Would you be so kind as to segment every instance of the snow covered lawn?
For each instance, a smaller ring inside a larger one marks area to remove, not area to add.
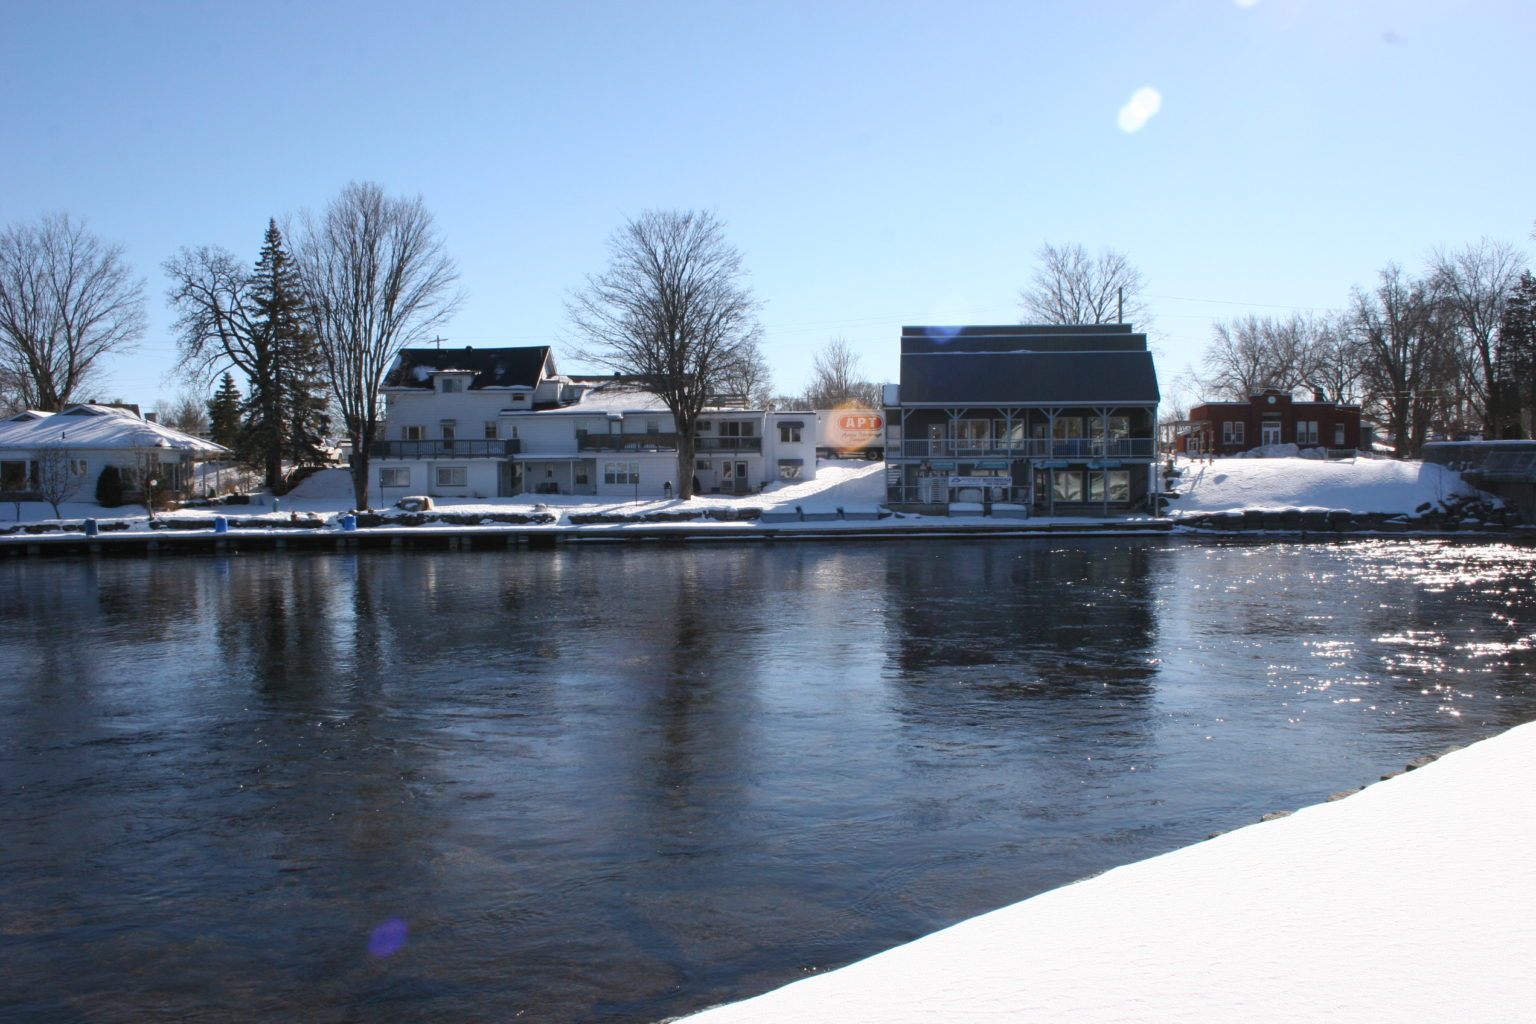
[[[1436,504],[1454,495],[1478,493],[1453,472],[1437,464],[1366,457],[1335,461],[1298,457],[1216,459],[1212,462],[1179,459],[1178,466],[1182,473],[1173,486],[1180,496],[1168,504],[1169,515],[1251,510],[1342,510],[1357,513],[1411,513],[1425,503]]]
[[[1536,724],[1528,724],[1346,797],[1115,870],[987,914],[834,972],[806,979],[759,997],[689,1017],[688,1024],[779,1024],[791,1020],[831,1024],[907,1024],[914,1022],[1122,1024],[1173,1021],[1218,1023],[1536,1021],[1536,973],[1529,964],[1536,938],[1536,825],[1526,787],[1536,771]]]

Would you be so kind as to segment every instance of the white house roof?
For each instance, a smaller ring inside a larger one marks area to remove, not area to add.
[[[654,395],[626,386],[602,385],[583,392],[577,401],[569,405],[543,410],[515,411],[512,415],[541,417],[553,415],[596,416],[631,413],[664,413],[668,411],[664,402]]]
[[[555,408],[536,410],[503,410],[504,415],[545,417],[553,415],[580,416],[615,416],[631,414],[669,413],[669,409],[663,400],[648,392],[642,391],[627,383],[608,383],[589,388],[573,403]],[[746,417],[763,415],[761,410],[745,410],[732,407],[723,409],[710,407],[703,410],[713,417],[737,414]]]
[[[126,409],[94,405],[74,405],[58,413],[36,413],[36,418],[24,419],[16,417],[0,423],[0,449],[35,449],[45,447],[62,447],[74,449],[136,449],[155,447],[180,451],[206,456],[216,456],[229,453],[225,447],[166,426],[145,420]]]

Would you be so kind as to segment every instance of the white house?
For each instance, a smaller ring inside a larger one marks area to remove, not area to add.
[[[40,476],[40,461],[60,452],[68,461],[70,474],[80,477],[75,500],[93,498],[98,477],[105,467],[112,464],[125,473],[125,486],[133,491],[135,477],[145,464],[159,467],[153,472],[164,492],[185,492],[191,485],[196,462],[226,458],[231,454],[225,447],[142,418],[134,410],[117,406],[79,404],[57,413],[27,410],[0,421],[0,491],[12,493],[35,493]]]
[[[548,346],[496,349],[412,349],[403,351],[385,380],[385,437],[371,445],[377,491],[386,503],[408,494],[463,498],[541,494],[657,497],[678,489],[677,430],[671,414],[658,399],[621,377],[571,377],[558,374]],[[751,493],[775,480],[815,474],[814,416],[807,413],[776,413],[740,408],[711,409],[699,422],[693,475],[698,493]]]

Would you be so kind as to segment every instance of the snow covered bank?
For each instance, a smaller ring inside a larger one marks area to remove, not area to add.
[[[1219,459],[1210,462],[1179,459],[1178,468],[1183,471],[1173,487],[1178,496],[1168,504],[1169,515],[1250,510],[1340,510],[1358,513],[1409,514],[1426,503],[1434,505],[1458,495],[1478,494],[1454,472],[1436,464],[1363,457],[1351,460],[1329,461],[1300,457]]]
[[[1536,1021],[1536,978],[1528,963],[1536,934],[1536,871],[1530,866],[1536,826],[1524,793],[1536,767],[1536,723],[1519,727],[1351,796],[1118,869],[977,918],[837,971],[803,980],[765,995],[687,1018],[689,1024],[765,1024],[804,1020],[832,1024],[899,1024],[927,1020],[975,1024],[1070,1021],[1085,1024],[1169,1021],[1318,1022]]]

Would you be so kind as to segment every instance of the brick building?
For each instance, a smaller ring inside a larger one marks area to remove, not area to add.
[[[1296,401],[1290,393],[1269,388],[1242,402],[1210,402],[1191,408],[1189,415],[1191,429],[1182,436],[1179,449],[1189,455],[1232,455],[1255,448],[1283,444],[1295,444],[1303,448],[1323,447],[1332,450],[1358,450],[1362,444],[1361,410],[1359,406],[1333,403],[1316,396],[1312,401]]]

